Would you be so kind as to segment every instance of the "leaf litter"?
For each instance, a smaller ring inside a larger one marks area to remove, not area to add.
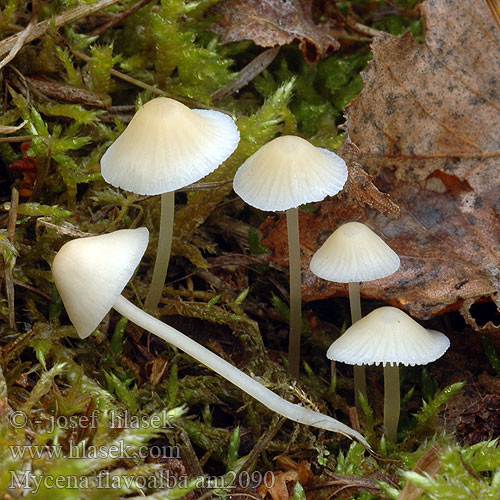
[[[345,207],[342,197],[322,203],[316,215],[301,214],[302,222],[303,266],[303,297],[309,301],[346,293],[345,285],[321,282],[308,271],[310,256],[339,224],[355,219],[367,224],[379,233],[401,257],[401,269],[390,277],[362,285],[364,297],[382,300],[404,308],[419,319],[427,319],[444,312],[458,309],[473,328],[499,329],[492,321],[479,326],[469,309],[477,301],[492,301],[500,305],[500,239],[500,127],[491,125],[500,123],[500,81],[498,69],[500,58],[500,32],[486,4],[466,0],[450,8],[449,1],[429,0],[422,5],[427,31],[424,44],[418,44],[408,32],[400,38],[385,33],[372,43],[373,59],[363,76],[364,87],[361,93],[346,109],[347,138],[338,153],[350,164],[357,162],[373,177],[374,185],[387,194],[401,209],[401,216],[395,220],[386,212],[367,209],[353,203]],[[264,244],[274,251],[273,257],[283,266],[287,257],[277,257],[283,228],[282,220],[266,223]]]

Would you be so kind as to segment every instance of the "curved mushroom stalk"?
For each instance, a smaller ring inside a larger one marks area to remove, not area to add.
[[[174,328],[160,321],[141,310],[120,295],[113,304],[113,308],[134,323],[152,333],[185,352],[223,377],[273,411],[282,415],[296,422],[339,433],[348,437],[357,439],[369,449],[368,444],[361,434],[333,418],[292,403],[282,398],[208,349],[194,341]]]

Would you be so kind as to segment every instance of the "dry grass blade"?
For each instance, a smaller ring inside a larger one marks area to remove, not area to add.
[[[7,65],[16,55],[25,43],[35,28],[36,23],[38,19],[38,16],[40,4],[40,0],[37,0],[32,2],[32,16],[29,23],[23,31],[19,35],[17,39],[7,55],[0,63],[0,69]]]
[[[243,87],[245,86],[271,64],[276,57],[281,47],[274,47],[263,52],[256,57],[247,65],[241,70],[238,77],[227,85],[213,93],[211,97],[213,101],[219,100],[229,96],[239,91]]]
[[[24,30],[11,36],[0,42],[0,56],[5,55],[15,47],[19,39],[24,36],[23,43],[28,43],[46,34],[49,30],[63,26],[83,17],[93,14],[114,4],[121,0],[103,0],[92,5],[83,4],[76,7],[53,18],[45,20],[39,23],[30,31],[28,35],[24,35]]]
[[[13,269],[14,263],[6,262],[4,267],[5,275],[5,284],[9,313],[9,326],[11,329],[15,329],[15,296],[13,274]],[[14,243],[16,225],[17,215],[17,209],[19,201],[19,194],[16,188],[12,189],[10,208],[7,225],[7,233],[10,243]]]
[[[493,17],[495,20],[499,28],[500,28],[500,0],[486,0],[488,7],[489,7]]]

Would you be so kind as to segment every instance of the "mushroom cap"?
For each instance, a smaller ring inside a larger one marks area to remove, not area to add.
[[[214,170],[233,153],[239,143],[239,132],[232,118],[223,113],[211,110],[190,109],[183,104],[172,99],[160,97],[150,100],[138,110],[125,130],[104,154],[101,160],[101,171],[104,179],[112,185],[138,194],[153,195],[174,191],[199,180]]]
[[[310,270],[316,275],[324,279],[341,283],[346,283],[375,280],[392,274],[400,267],[400,260],[398,255],[375,233],[367,226],[358,222],[349,222],[337,228],[317,251],[310,262]]]
[[[394,307],[380,307],[359,320],[346,330],[344,334],[331,344],[326,354],[329,359],[355,365],[385,364],[422,365],[433,361],[444,355],[450,344],[449,339],[441,332],[426,329],[419,324],[404,312]]]
[[[144,228],[119,230],[108,234],[72,240],[63,245],[55,257],[52,266],[54,281],[64,304],[68,315],[81,338],[85,338],[93,332],[111,308],[132,276],[142,257],[148,245],[149,234],[148,229]]]
[[[233,185],[235,192],[247,203],[261,210],[270,211],[286,210],[306,203],[323,200],[328,195],[332,196],[338,193],[343,187],[347,179],[348,174],[346,164],[341,158],[331,151],[313,146],[308,141],[296,136],[281,136],[267,143],[245,161],[238,170],[234,178]]]

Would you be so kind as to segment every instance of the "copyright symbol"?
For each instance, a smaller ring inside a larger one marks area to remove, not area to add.
[[[28,421],[27,416],[24,412],[20,411],[13,411],[9,416],[9,422],[13,427],[17,429],[26,427],[27,421]]]

